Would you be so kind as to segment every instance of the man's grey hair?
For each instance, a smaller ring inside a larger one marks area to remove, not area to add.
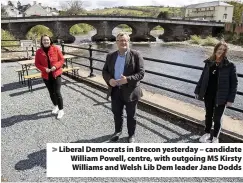
[[[129,42],[130,40],[130,36],[128,34],[124,32],[121,32],[117,34],[116,39],[117,41],[119,37],[122,36],[126,36]]]

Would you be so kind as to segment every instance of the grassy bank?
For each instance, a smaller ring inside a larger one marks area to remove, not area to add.
[[[119,7],[107,8],[101,9],[97,9],[89,11],[88,12],[87,14],[94,15],[112,15],[127,16],[131,16],[150,17],[156,17],[158,16],[160,12],[168,12],[169,16],[181,16],[183,12],[182,12],[181,8],[173,7],[155,6],[129,6],[123,7],[125,6],[121,6]]]
[[[219,41],[219,40],[210,36],[206,37],[207,38],[203,39],[199,36],[195,35],[193,35],[189,41],[191,44],[195,44],[205,46],[215,46]],[[225,42],[230,43],[235,45],[239,45],[242,46],[243,44],[243,34],[237,35],[238,34],[227,33],[222,36],[224,37],[222,37]]]
[[[16,40],[14,36],[12,35],[7,31],[1,30],[1,39],[4,40]],[[1,41],[1,46],[16,45],[20,44],[16,41],[6,41],[8,42],[4,41]]]
[[[204,39],[203,40],[200,36],[194,35],[193,35],[189,41],[191,44],[195,44],[205,46],[214,46],[220,41],[218,40],[217,39],[210,36],[209,36]]]

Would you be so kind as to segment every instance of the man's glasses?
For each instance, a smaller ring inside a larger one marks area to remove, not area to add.
[[[121,43],[124,42],[130,42],[127,40],[116,40],[116,41]]]

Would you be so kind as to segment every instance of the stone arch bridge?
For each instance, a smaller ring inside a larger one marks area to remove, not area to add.
[[[88,24],[92,26],[97,30],[97,34],[92,37],[92,41],[115,41],[115,36],[112,35],[112,30],[116,27],[121,24],[125,24],[132,28],[131,41],[137,42],[140,41],[154,41],[157,39],[151,35],[150,36],[150,32],[155,26],[160,26],[164,28],[164,34],[159,36],[159,38],[165,41],[182,41],[187,37],[191,35],[200,35],[203,37],[211,35],[214,36],[223,31],[224,29],[224,24],[220,22],[191,21],[187,20],[163,19],[144,17],[101,16],[49,16],[47,17],[42,16],[38,17],[4,18],[1,19],[1,26],[3,30],[7,30],[12,34],[18,39],[24,39],[28,31],[33,27],[37,25],[43,25],[49,28],[53,33],[55,39],[61,39],[66,42],[70,43],[74,42],[75,38],[74,36],[70,35],[69,31],[72,26],[79,23],[84,23]]]

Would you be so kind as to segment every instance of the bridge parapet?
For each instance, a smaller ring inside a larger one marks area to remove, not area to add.
[[[72,26],[79,23],[85,23],[93,26],[97,30],[97,34],[92,37],[92,41],[115,41],[115,36],[112,35],[112,30],[118,25],[122,24],[126,24],[132,27],[131,41],[137,42],[142,41],[156,41],[156,38],[149,34],[152,28],[159,25],[163,27],[165,32],[164,34],[159,36],[159,38],[165,41],[180,41],[184,40],[191,35],[199,35],[201,36],[216,35],[221,32],[224,28],[224,24],[216,22],[194,21],[183,20],[165,19],[160,19],[148,17],[125,17],[92,16],[56,16],[52,17],[32,17],[10,18],[2,18],[1,24],[3,29],[8,30],[12,34],[18,39],[25,39],[26,34],[33,26],[38,25],[42,25],[46,26],[50,28],[54,35],[54,40],[59,39],[63,39],[66,43],[71,43],[75,41],[75,37],[71,35],[69,31]]]

